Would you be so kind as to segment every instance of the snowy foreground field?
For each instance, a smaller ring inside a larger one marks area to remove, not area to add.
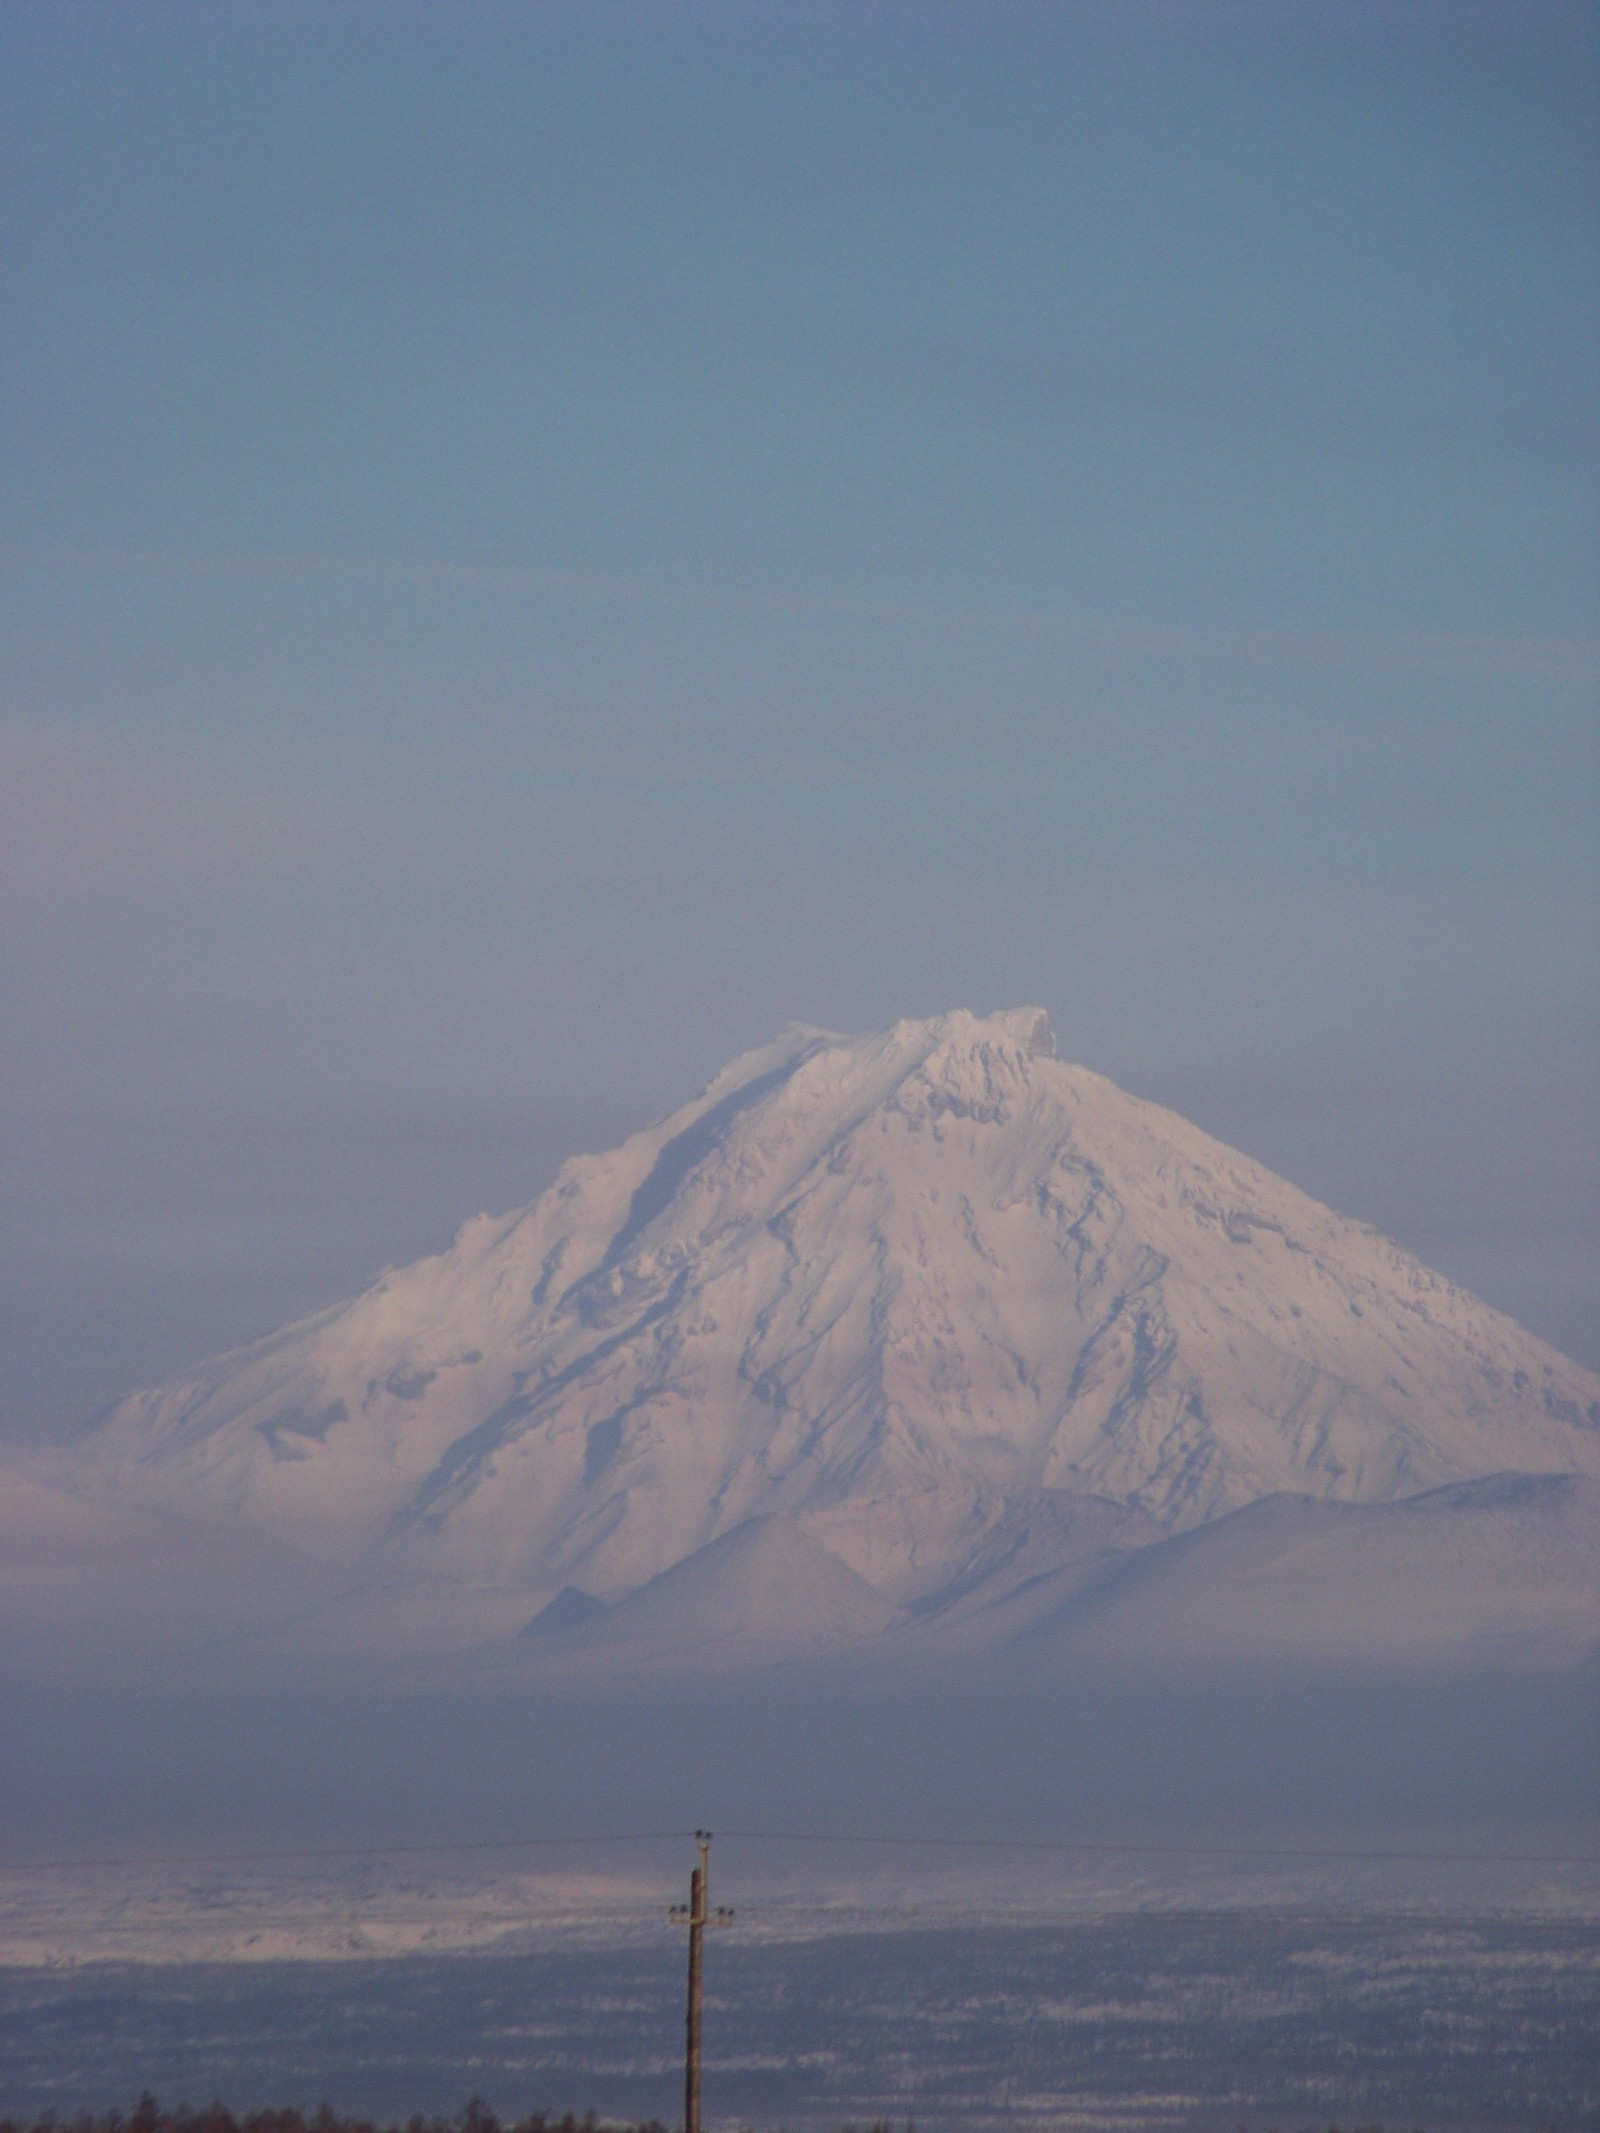
[[[1250,1903],[1248,1888],[1209,1906],[988,1914],[959,1903],[776,1899],[751,1906],[708,1952],[706,2110],[711,2125],[836,2129],[851,2120],[913,2117],[925,2133],[981,2127],[1256,2128],[1379,2122],[1429,2128],[1600,2129],[1600,1941],[1591,1894],[1558,1913],[1414,1906],[1399,1869],[1393,1908]],[[650,1903],[568,1904],[517,1930],[515,1891],[481,1892],[470,1931],[457,1904],[428,1901],[424,1883],[402,1875],[366,1888],[361,1929],[337,1947],[337,1896],[325,1892],[320,1926],[293,1892],[255,1889],[255,1946],[287,1934],[324,1959],[191,1960],[205,1893],[191,1885],[162,1942],[157,1891],[128,1892],[121,1959],[115,1918],[77,1918],[75,1959],[21,1962],[23,1932],[0,1973],[0,2107],[19,2113],[127,2104],[146,2086],[168,2101],[223,2098],[236,2109],[294,2102],[391,2116],[452,2111],[477,2092],[502,2112],[567,2108],[672,2122],[679,2103],[682,1945]],[[215,1933],[237,1932],[242,1889],[212,1886]],[[354,1951],[408,1934],[455,1951],[375,1956]],[[166,1961],[127,1961],[133,1941],[167,1952]]]

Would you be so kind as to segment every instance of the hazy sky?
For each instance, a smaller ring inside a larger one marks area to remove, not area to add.
[[[444,1240],[463,1215],[525,1199],[574,1147],[615,1139],[792,1018],[855,1030],[946,1007],[1044,1003],[1067,1053],[1183,1110],[1600,1365],[1597,334],[1600,323],[1600,14],[1591,6],[1238,4],[674,5],[8,0],[0,11],[3,237],[3,988],[0,1428],[47,1429]]]

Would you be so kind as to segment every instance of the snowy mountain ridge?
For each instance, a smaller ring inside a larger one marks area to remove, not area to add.
[[[247,1528],[326,1564],[342,1594],[324,1617],[329,1636],[391,1652],[455,1648],[544,1626],[521,1645],[582,1652],[633,1597],[668,1580],[680,1638],[696,1633],[681,1566],[711,1562],[702,1632],[763,1645],[762,1613],[838,1645],[873,1640],[895,1623],[979,1636],[974,1624],[1037,1618],[1020,1596],[1048,1587],[1058,1604],[1108,1563],[1280,1496],[1377,1507],[1504,1473],[1600,1477],[1600,1381],[1404,1253],[1176,1117],[1057,1057],[1044,1015],[1030,1009],[978,1018],[960,1011],[857,1040],[799,1027],[733,1062],[691,1103],[609,1153],[570,1160],[547,1192],[506,1218],[474,1217],[445,1252],[388,1274],[358,1298],[120,1404],[73,1448],[70,1486]]]

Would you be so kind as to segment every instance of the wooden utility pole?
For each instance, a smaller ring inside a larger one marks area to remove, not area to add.
[[[700,1863],[691,1872],[689,1905],[673,1907],[673,1916],[688,1925],[689,1935],[686,2029],[684,2133],[702,2133],[700,2112],[703,1931],[708,1924],[726,1924],[735,1914],[724,1906],[711,1913],[708,1900],[710,1830],[695,1831]]]
[[[698,1840],[699,1863],[691,1874],[688,1928],[689,1933],[685,2077],[685,2133],[700,2133],[703,1931],[706,1921],[709,1846],[704,1837]]]

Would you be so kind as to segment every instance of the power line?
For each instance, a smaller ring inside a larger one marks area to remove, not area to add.
[[[283,1863],[504,1852],[524,1849],[677,1842],[690,1833],[681,1830],[566,1836],[531,1836],[505,1839],[251,1851],[131,1855],[113,1858],[34,1860],[0,1863],[0,1873],[88,1870],[140,1867],[182,1867],[202,1865]]]
[[[717,1835],[728,1841],[926,1848],[935,1849],[1234,1859],[1298,1859],[1337,1862],[1414,1862],[1510,1864],[1600,1865],[1600,1854],[1481,1852],[1242,1845],[1182,1845],[1080,1840],[1049,1840],[927,1836],[877,1833],[840,1834],[723,1829]]]
[[[1577,1866],[1600,1865],[1600,1853],[1338,1848],[1297,1846],[1159,1844],[1110,1840],[1009,1838],[869,1832],[780,1831],[736,1828],[719,1829],[718,1838],[728,1842],[1096,1856],[1250,1860],[1299,1860],[1334,1863],[1390,1863]],[[0,1863],[0,1873],[262,1864],[501,1853],[523,1850],[682,1842],[696,1832],[672,1829],[425,1843],[169,1854],[139,1854],[105,1858],[33,1860]]]

